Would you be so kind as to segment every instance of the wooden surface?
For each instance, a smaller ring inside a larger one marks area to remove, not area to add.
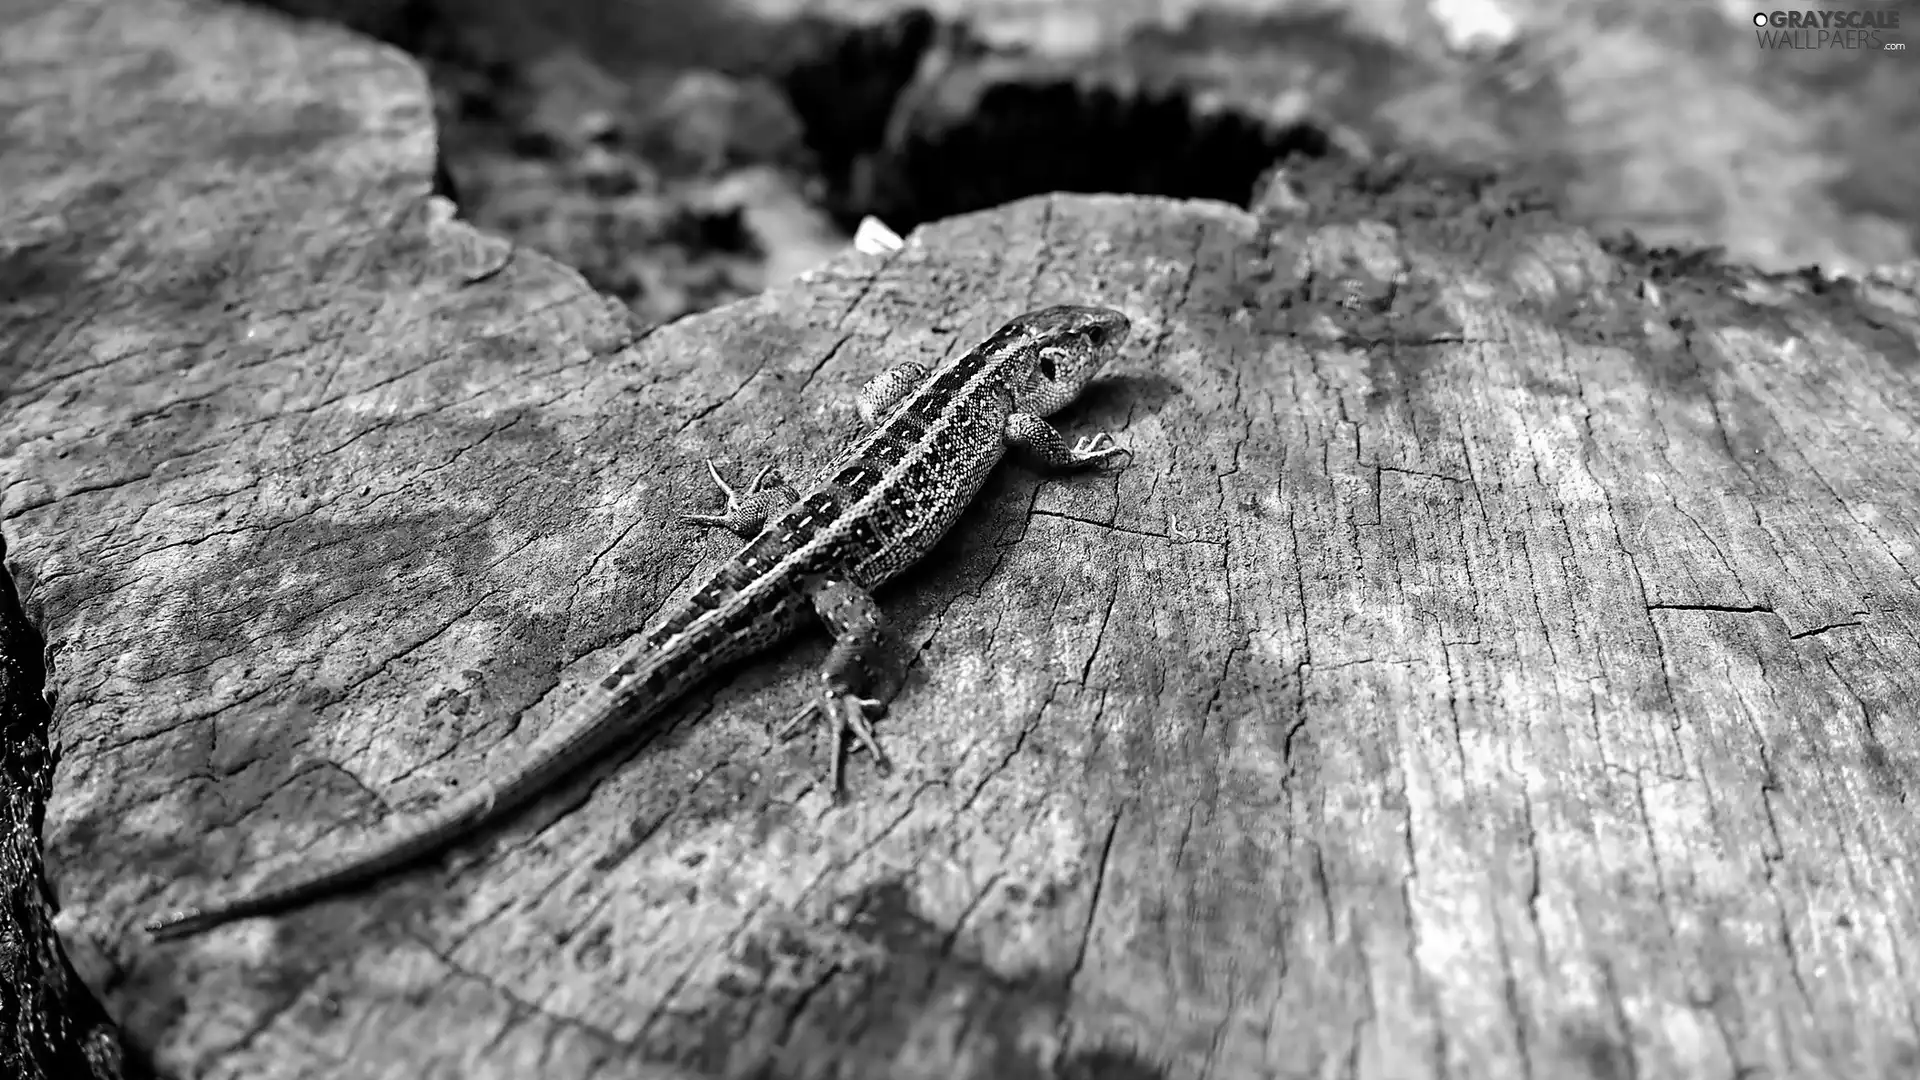
[[[566,268],[474,235],[428,201],[434,138],[422,77],[400,53],[240,7],[74,0],[22,10],[0,38],[5,81],[0,533],[27,613],[47,642],[56,770],[43,832],[64,944],[133,1045],[183,1077],[1118,1076],[1908,1076],[1918,1068],[1920,587],[1916,273],[1854,287],[1756,278],[1597,241],[1498,186],[1381,171],[1308,181],[1263,218],[1223,205],[1105,197],[1041,198],[929,228],[891,259],[843,258],[788,289],[642,335]],[[676,508],[713,501],[700,463],[820,465],[852,418],[851,391],[883,365],[965,349],[1017,311],[1063,300],[1111,303],[1136,317],[1135,342],[1067,428],[1114,431],[1138,456],[1120,475],[1047,480],[1009,467],[921,572],[885,594],[907,674],[880,729],[901,768],[885,779],[855,758],[847,806],[827,805],[811,743],[769,744],[760,726],[799,704],[825,648],[814,640],[694,695],[669,732],[447,861],[358,896],[160,948],[137,931],[153,911],[297,862],[302,846],[499,770],[723,545],[671,522]]]

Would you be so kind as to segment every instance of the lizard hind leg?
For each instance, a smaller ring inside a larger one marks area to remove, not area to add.
[[[745,540],[751,540],[760,533],[768,519],[776,515],[794,501],[796,496],[784,479],[775,476],[771,487],[766,483],[776,467],[769,465],[758,474],[744,495],[728,485],[710,459],[705,463],[713,480],[728,500],[723,514],[684,514],[680,517],[685,522],[702,526],[724,528]]]
[[[876,676],[874,668],[884,636],[884,624],[880,609],[869,593],[843,578],[821,578],[809,583],[806,589],[818,616],[834,635],[834,643],[821,670],[822,690],[779,729],[779,737],[789,737],[811,718],[824,719],[829,741],[829,780],[831,797],[838,801],[842,790],[842,750],[844,738],[849,735],[872,756],[878,769],[884,773],[890,767],[867,718],[867,710],[881,708],[881,701],[863,695]]]

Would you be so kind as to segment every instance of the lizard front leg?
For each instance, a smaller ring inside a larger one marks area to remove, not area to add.
[[[926,380],[929,372],[923,365],[908,361],[896,365],[871,378],[859,391],[856,407],[864,422],[870,427],[876,426],[917,386]]]
[[[1131,451],[1115,444],[1111,436],[1104,432],[1078,440],[1072,447],[1068,446],[1060,432],[1041,416],[1028,412],[1017,412],[1009,415],[1003,435],[1007,443],[1043,467],[1058,470],[1080,469],[1099,464],[1122,455],[1131,456]]]
[[[879,708],[882,702],[862,695],[875,676],[874,667],[885,630],[880,608],[868,592],[841,578],[821,578],[809,582],[804,586],[817,614],[834,636],[834,643],[821,670],[822,695],[809,702],[779,730],[782,737],[792,734],[804,721],[817,716],[825,719],[829,735],[831,797],[838,800],[842,791],[842,736],[850,734],[869,751],[882,773],[890,768],[866,717],[866,710]]]
[[[768,518],[778,514],[795,500],[796,494],[782,478],[775,477],[775,483],[769,487],[766,482],[774,472],[774,466],[770,465],[763,469],[743,496],[725,482],[709,458],[706,464],[712,478],[727,499],[726,511],[720,515],[682,514],[682,520],[692,524],[724,528],[745,540],[752,540],[761,532]]]

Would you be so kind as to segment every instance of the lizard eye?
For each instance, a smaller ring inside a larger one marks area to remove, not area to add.
[[[1107,342],[1108,334],[1106,327],[1099,325],[1095,325],[1088,328],[1085,335],[1088,342],[1095,349],[1103,348]]]

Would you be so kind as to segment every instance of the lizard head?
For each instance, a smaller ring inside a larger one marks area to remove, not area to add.
[[[1031,364],[1024,377],[1013,377],[1014,408],[1046,416],[1070,403],[1110,357],[1116,354],[1130,332],[1130,320],[1116,309],[1094,306],[1060,305],[1027,313],[1012,321],[1001,333],[1022,341],[1027,346],[1019,351]]]

